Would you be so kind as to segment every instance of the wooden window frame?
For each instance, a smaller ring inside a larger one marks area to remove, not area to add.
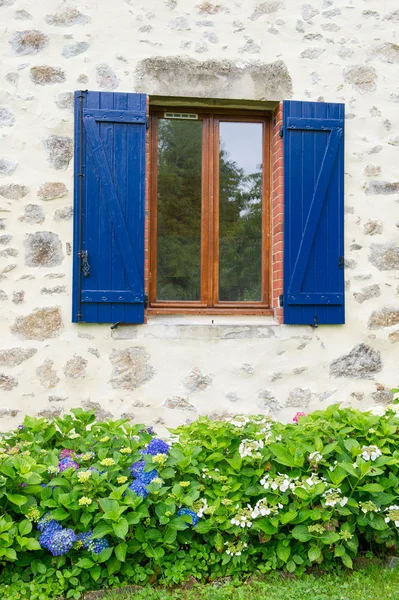
[[[150,112],[149,151],[149,290],[148,314],[239,314],[272,315],[271,240],[271,135],[272,123],[271,114],[264,111],[206,109],[202,108],[158,107]],[[203,124],[202,140],[201,231],[201,301],[161,301],[156,299],[157,241],[157,179],[158,149],[158,121],[165,112],[196,113]],[[240,122],[263,122],[263,139],[262,150],[263,154],[262,193],[262,300],[258,302],[222,302],[218,300],[219,206],[218,198],[219,132],[219,121]]]

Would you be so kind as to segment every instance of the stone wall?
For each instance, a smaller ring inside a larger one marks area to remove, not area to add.
[[[46,415],[59,414],[73,406],[96,408],[99,416],[127,416],[141,422],[172,426],[203,413],[224,414],[267,410],[287,420],[297,409],[311,410],[335,401],[362,407],[391,401],[390,388],[398,383],[399,315],[399,246],[398,113],[399,13],[396,0],[319,0],[303,5],[292,0],[239,0],[201,1],[175,0],[59,1],[0,0],[0,425],[3,430],[17,424],[25,413]],[[73,142],[72,91],[80,88],[255,100],[306,99],[345,102],[347,113],[346,158],[346,232],[347,326],[317,328],[282,326],[270,319],[202,320],[151,319],[147,325],[112,330],[106,325],[72,325],[71,318],[72,166]]]

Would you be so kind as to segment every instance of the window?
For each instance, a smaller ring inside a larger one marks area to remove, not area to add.
[[[269,226],[270,119],[263,113],[243,112],[218,112],[168,109],[154,111],[151,116],[150,270],[149,309],[161,312],[255,312],[267,310],[270,306],[269,259]]]

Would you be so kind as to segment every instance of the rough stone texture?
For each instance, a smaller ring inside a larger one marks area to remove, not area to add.
[[[18,386],[18,381],[15,377],[9,376],[3,373],[0,373],[0,390],[5,391],[10,391],[14,388]]]
[[[133,390],[141,386],[152,379],[155,373],[153,368],[150,363],[150,356],[144,347],[138,346],[126,348],[125,350],[113,349],[110,358],[113,368],[110,381],[112,388],[117,389]]]
[[[61,83],[65,82],[66,78],[64,70],[59,67],[54,67],[46,65],[37,66],[31,67],[30,71],[30,75],[31,79],[35,84],[40,85],[45,85]]]
[[[17,317],[14,324],[11,328],[12,333],[26,339],[42,341],[46,339],[57,338],[63,326],[61,311],[59,307],[45,307],[36,309],[26,316]]]
[[[374,311],[371,315],[368,324],[368,328],[372,330],[379,329],[386,327],[390,327],[399,324],[399,309],[384,307],[385,308]]]
[[[397,330],[392,332],[388,335],[388,339],[393,343],[398,343],[399,341],[399,330]]]
[[[196,407],[184,398],[179,396],[173,396],[165,400],[164,405],[166,408],[173,409],[183,410],[187,411],[196,412]]]
[[[90,45],[86,42],[77,42],[70,45],[65,46],[62,51],[62,55],[66,58],[70,58],[78,55],[83,53],[87,51]]]
[[[188,20],[184,17],[177,17],[173,19],[171,19],[168,23],[168,27],[171,29],[180,31],[185,30],[189,30],[190,26]]]
[[[375,373],[381,371],[382,367],[381,355],[380,352],[363,343],[354,347],[349,353],[338,358],[333,361],[330,366],[330,375],[333,377],[343,377],[361,379],[373,379]]]
[[[180,95],[184,89],[189,96],[223,98],[231,96],[233,90],[236,97],[245,97],[246,93],[241,88],[242,84],[254,87],[256,98],[265,100],[290,98],[292,94],[292,81],[285,63],[279,59],[273,63],[249,62],[239,66],[229,60],[208,60],[203,62],[182,57],[153,57],[141,61],[136,70],[137,90],[155,94],[163,93],[169,95]]]
[[[394,270],[399,269],[399,247],[394,243],[379,244],[375,243],[370,246],[369,260],[374,266],[381,271]]]
[[[10,234],[2,234],[4,235],[0,235],[0,246],[4,246],[9,244],[12,239],[12,235]]]
[[[45,218],[45,214],[43,209],[40,205],[29,204],[24,207],[24,214],[22,218],[25,223],[32,224],[40,224],[44,222]]]
[[[8,108],[4,106],[0,106],[0,128],[9,127],[13,126],[15,122],[15,118],[13,112]]]
[[[27,234],[24,241],[25,251],[25,264],[30,267],[50,267],[60,265],[64,259],[61,242],[58,236],[54,233],[46,231],[40,231],[32,234]]]
[[[260,410],[264,411],[268,411],[275,412],[281,409],[282,407],[275,395],[271,390],[262,390],[258,395],[257,406]]]
[[[67,110],[73,113],[74,103],[73,92],[63,92],[58,94],[57,94],[54,99],[55,103],[57,107],[58,108],[62,110]]]
[[[29,193],[29,188],[24,185],[16,184],[9,184],[5,185],[0,185],[0,195],[8,199],[13,200],[19,200],[24,197]]]
[[[67,7],[60,10],[54,14],[50,14],[46,16],[46,24],[62,27],[69,27],[75,25],[79,25],[86,24],[90,22],[90,18],[86,15],[82,14],[77,8],[71,7]]]
[[[68,191],[64,183],[60,182],[47,182],[40,186],[37,196],[43,200],[49,200],[61,198],[67,195]]]
[[[185,378],[183,382],[186,388],[191,392],[202,391],[206,390],[211,383],[212,383],[213,375],[206,375],[201,372],[197,367],[192,369],[189,375]]]
[[[12,302],[15,304],[20,304],[24,302],[25,295],[25,291],[21,290],[22,291],[14,291],[13,294]]]
[[[36,368],[36,373],[38,378],[41,385],[47,389],[53,389],[57,385],[60,380],[54,368],[54,363],[51,359],[46,359],[43,364]]]
[[[318,59],[320,56],[324,51],[325,50],[321,48],[311,47],[312,48],[308,48],[301,53],[301,58],[310,59],[315,60],[313,59]]]
[[[19,55],[37,54],[38,52],[46,47],[49,41],[49,37],[45,34],[37,30],[26,30],[24,31],[18,31],[13,34],[9,41],[14,54]]]
[[[80,356],[75,355],[69,360],[68,360],[64,368],[64,373],[67,378],[76,379],[80,379],[84,378],[86,374],[86,370],[88,362],[87,360]]]
[[[15,18],[21,20],[31,20],[32,18],[31,14],[29,13],[24,9],[20,9],[15,12]]]
[[[311,398],[311,390],[298,387],[291,391],[289,394],[286,404],[287,407],[306,407],[309,405]]]
[[[376,57],[387,63],[395,64],[399,63],[399,45],[389,42],[387,42],[373,47],[370,52],[372,58]]]
[[[117,88],[119,84],[119,80],[117,76],[111,67],[106,63],[102,63],[96,66],[96,77],[97,85],[102,89],[109,90],[113,90]]]
[[[0,251],[0,257],[5,258],[18,256],[18,250],[14,248],[6,248]]]
[[[52,288],[47,288],[45,287],[41,288],[41,293],[45,295],[50,295],[66,293],[67,289],[66,286],[55,286]]]
[[[373,180],[368,185],[366,188],[366,195],[388,195],[395,194],[399,193],[399,182],[389,182],[385,181]]]
[[[378,284],[374,284],[374,285],[367,286],[362,289],[361,292],[353,294],[356,301],[360,303],[362,303],[372,298],[380,297],[381,293],[380,288]]]
[[[276,0],[269,0],[269,1],[262,3],[255,7],[254,11],[250,17],[249,16],[250,20],[255,21],[261,16],[266,15],[272,14],[276,12],[283,7],[283,2]]]
[[[71,206],[56,210],[54,214],[54,221],[58,222],[71,220],[73,215],[73,210],[72,206]]]
[[[44,139],[43,142],[47,155],[50,166],[55,169],[60,170],[66,170],[73,155],[73,142],[71,138],[65,136],[51,135]]]
[[[51,409],[44,409],[40,411],[39,410],[38,416],[40,417],[44,417],[48,419],[55,419],[53,418],[58,417],[62,414],[63,410],[60,408],[59,409],[53,408],[49,408]]]
[[[82,407],[86,410],[94,410],[96,418],[101,421],[108,419],[113,418],[113,414],[111,412],[104,410],[98,402],[94,402],[90,400],[86,400],[82,402]]]
[[[0,366],[4,367],[12,367],[17,366],[21,364],[33,356],[37,353],[37,349],[31,348],[27,349],[18,347],[8,349],[0,350]]]
[[[378,235],[382,234],[383,230],[383,225],[381,221],[375,220],[369,220],[364,226],[364,231],[366,235]]]
[[[349,66],[344,69],[344,79],[347,83],[351,84],[359,91],[363,93],[374,91],[376,88],[377,72],[373,67],[369,66],[359,65],[354,66]]]
[[[17,167],[18,163],[14,161],[2,158],[0,158],[0,176],[8,176],[13,174]]]
[[[377,390],[371,394],[373,401],[377,404],[381,404],[385,406],[392,403],[392,402],[394,398],[394,394],[388,389],[381,385],[382,386],[377,386]]]
[[[379,175],[381,172],[381,166],[375,165],[367,165],[364,170],[364,174],[369,177]]]
[[[314,18],[320,12],[315,7],[310,4],[303,4],[301,7],[301,13],[302,17],[306,22],[310,22],[312,18]]]

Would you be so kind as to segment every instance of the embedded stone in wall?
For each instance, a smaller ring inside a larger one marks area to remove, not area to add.
[[[381,294],[380,288],[378,284],[374,284],[374,285],[364,287],[359,293],[354,293],[354,297],[357,302],[362,303],[372,298],[379,297]]]
[[[263,15],[267,14],[271,14],[276,12],[284,6],[282,1],[278,0],[270,0],[266,2],[264,2],[255,7],[254,11],[250,17],[249,16],[250,20],[254,21]]]
[[[53,67],[46,65],[40,65],[38,66],[31,67],[30,71],[30,75],[32,82],[38,85],[47,85],[52,84],[61,83],[65,82],[66,78],[64,70],[58,67]]]
[[[181,397],[177,396],[172,396],[174,397],[167,398],[164,403],[164,406],[170,409],[186,410],[187,411],[196,412],[196,407],[187,400]]]
[[[48,24],[61,27],[65,26],[67,27],[80,24],[85,24],[90,22],[90,18],[82,13],[77,9],[73,7],[68,7],[58,11],[54,14],[50,15],[46,15],[45,19]]]
[[[4,246],[8,245],[11,241],[12,239],[12,235],[10,234],[2,234],[4,235],[0,235],[0,246]]]
[[[12,302],[15,304],[19,304],[23,303],[25,295],[25,291],[21,290],[23,291],[17,291],[19,292],[14,291],[13,294]]]
[[[58,108],[62,110],[67,110],[71,112],[73,112],[74,106],[74,100],[73,93],[71,92],[64,92],[57,94],[54,99],[55,103],[57,107]]]
[[[0,366],[13,367],[19,365],[33,356],[37,353],[37,349],[32,348],[28,349],[20,348],[12,348],[0,350]]]
[[[315,7],[310,4],[305,4],[301,6],[301,13],[302,17],[306,22],[310,22],[311,19],[318,14],[319,14],[319,12]]]
[[[382,364],[380,352],[363,343],[356,346],[348,353],[334,360],[330,366],[330,376],[335,377],[344,377],[362,379],[374,379],[374,374],[382,370]]]
[[[97,357],[95,358],[100,358],[100,355],[99,351],[95,348],[89,347],[88,350],[88,352],[95,356]]]
[[[2,7],[6,7],[10,6],[14,4],[15,0],[0,0],[0,8]]]
[[[385,405],[391,404],[394,398],[394,394],[388,389],[384,386],[382,385],[378,385],[376,391],[371,394],[372,398],[373,399],[375,403]]]
[[[168,22],[168,26],[170,29],[183,31],[181,30],[189,30],[190,26],[188,20],[184,17],[180,16],[173,19]]]
[[[364,231],[366,235],[372,235],[370,236],[382,234],[383,229],[383,225],[381,221],[375,220],[369,220],[364,226]]]
[[[46,150],[49,163],[52,168],[59,170],[66,170],[73,155],[73,143],[72,139],[66,136],[51,135],[44,139],[43,143]]]
[[[41,385],[47,389],[53,389],[57,385],[60,380],[54,368],[54,363],[51,359],[46,359],[43,364],[36,369],[36,373],[38,378]]]
[[[54,221],[58,222],[63,221],[67,221],[71,219],[73,215],[73,210],[72,206],[71,206],[60,209],[56,209],[54,216]]]
[[[0,290],[0,301],[5,301],[9,298],[8,297],[5,291],[1,289]]]
[[[291,391],[289,395],[285,407],[306,407],[309,405],[311,398],[311,390],[298,387]]]
[[[66,293],[67,289],[66,286],[55,286],[52,288],[47,288],[45,287],[41,288],[41,293],[45,295],[52,295],[57,294]]]
[[[97,83],[101,89],[112,90],[117,88],[119,84],[119,80],[115,73],[109,65],[105,63],[102,63],[96,66],[96,77]]]
[[[7,407],[0,407],[0,417],[10,416],[13,417],[17,416],[18,413],[22,411],[14,409],[11,409]],[[0,5],[1,7],[1,3]]]
[[[12,114],[11,110],[4,106],[0,106],[0,128],[13,126],[15,122],[15,118],[13,112]]]
[[[47,46],[49,39],[47,35],[37,30],[27,30],[23,31],[18,31],[13,34],[9,41],[14,54],[19,55],[37,54],[41,50]]]
[[[385,181],[373,180],[368,185],[365,191],[366,195],[389,195],[399,193],[399,182],[389,182]]]
[[[397,331],[392,332],[388,335],[388,339],[393,343],[398,343],[399,341],[399,330],[395,330]]]
[[[240,49],[239,47],[239,52],[242,53],[256,54],[260,52],[260,46],[256,43],[255,43],[253,39],[248,39],[244,45]]]
[[[32,16],[24,9],[20,9],[15,12],[15,18],[19,20],[31,20],[32,18]]]
[[[63,182],[47,182],[43,184],[39,188],[37,196],[43,200],[49,200],[61,198],[68,194],[68,190]]]
[[[46,339],[57,338],[63,325],[60,307],[47,307],[36,309],[26,316],[22,316],[17,318],[14,324],[11,328],[12,333],[16,334],[26,339],[29,339],[42,341]]]
[[[369,319],[368,328],[372,330],[379,329],[386,327],[390,327],[399,324],[399,309],[392,308],[388,307],[381,308],[383,309],[373,311]]]
[[[274,412],[280,410],[282,407],[275,395],[269,390],[264,390],[260,392],[259,391],[257,405],[259,409],[264,410],[270,410]]]
[[[40,411],[39,410],[38,416],[40,417],[44,417],[48,419],[55,419],[53,418],[58,417],[62,414],[63,410],[64,409],[58,408],[53,408],[49,409],[44,409]]]
[[[25,223],[32,224],[40,224],[44,222],[45,218],[45,214],[42,207],[38,205],[30,204],[25,206],[24,210],[24,214],[22,219]]]
[[[5,258],[18,256],[18,250],[14,248],[5,248],[5,249],[0,251],[0,257]]]
[[[137,346],[127,348],[123,350],[113,350],[110,356],[110,360],[113,366],[110,382],[114,389],[123,389],[132,390],[137,388],[150,380],[154,376],[155,371],[150,363],[150,356],[144,347]]]
[[[206,375],[202,373],[199,368],[194,367],[189,375],[185,378],[183,382],[186,388],[192,392],[205,390],[212,382],[213,378],[213,375]]]
[[[64,402],[68,400],[68,397],[63,397],[59,396],[49,395],[48,398],[49,402]]]
[[[86,42],[76,42],[76,43],[69,45],[65,46],[62,51],[62,55],[66,58],[68,58],[76,56],[85,52],[86,52],[90,45]]]
[[[111,412],[104,410],[98,402],[94,402],[90,400],[84,400],[81,404],[82,408],[85,410],[94,410],[96,418],[99,420],[104,420],[113,418],[113,414]]]
[[[321,48],[314,47],[310,47],[303,51],[300,55],[301,58],[312,59],[312,60],[317,59],[320,57],[320,56],[325,50]]]
[[[392,270],[399,269],[399,248],[394,242],[389,242],[384,244],[379,244],[375,243],[371,245],[370,249],[370,253],[368,258],[371,263],[381,271]]]
[[[10,391],[14,388],[18,386],[18,382],[16,378],[0,373],[0,390],[5,391]]]
[[[56,266],[62,263],[64,256],[62,250],[62,245],[58,235],[54,233],[46,231],[40,231],[33,234],[27,234],[24,241],[25,251],[25,264],[30,267],[39,267],[37,266],[47,267]]]
[[[389,42],[385,42],[385,43],[377,45],[372,48],[369,55],[373,58],[375,57],[380,59],[385,62],[393,64],[399,63],[399,45]]]
[[[80,356],[75,355],[69,360],[68,360],[64,368],[64,373],[66,377],[73,379],[79,379],[84,378],[86,374],[86,370],[88,362],[87,360]]]
[[[396,10],[389,13],[386,14],[388,15],[385,15],[384,19],[387,20],[394,22],[399,23],[399,10]]]
[[[13,174],[17,167],[18,163],[14,161],[5,159],[3,158],[4,159],[0,159],[0,176],[8,176]]]
[[[353,49],[345,46],[343,46],[338,49],[337,53],[340,58],[345,59],[350,58],[354,52]]]
[[[375,165],[370,165],[367,165],[364,170],[364,174],[369,177],[379,175],[381,172],[381,166]]]
[[[361,65],[357,65],[351,66],[345,68],[343,73],[344,75],[344,79],[347,83],[351,84],[359,91],[363,93],[365,92],[374,91],[376,87],[377,72],[373,67]]]

